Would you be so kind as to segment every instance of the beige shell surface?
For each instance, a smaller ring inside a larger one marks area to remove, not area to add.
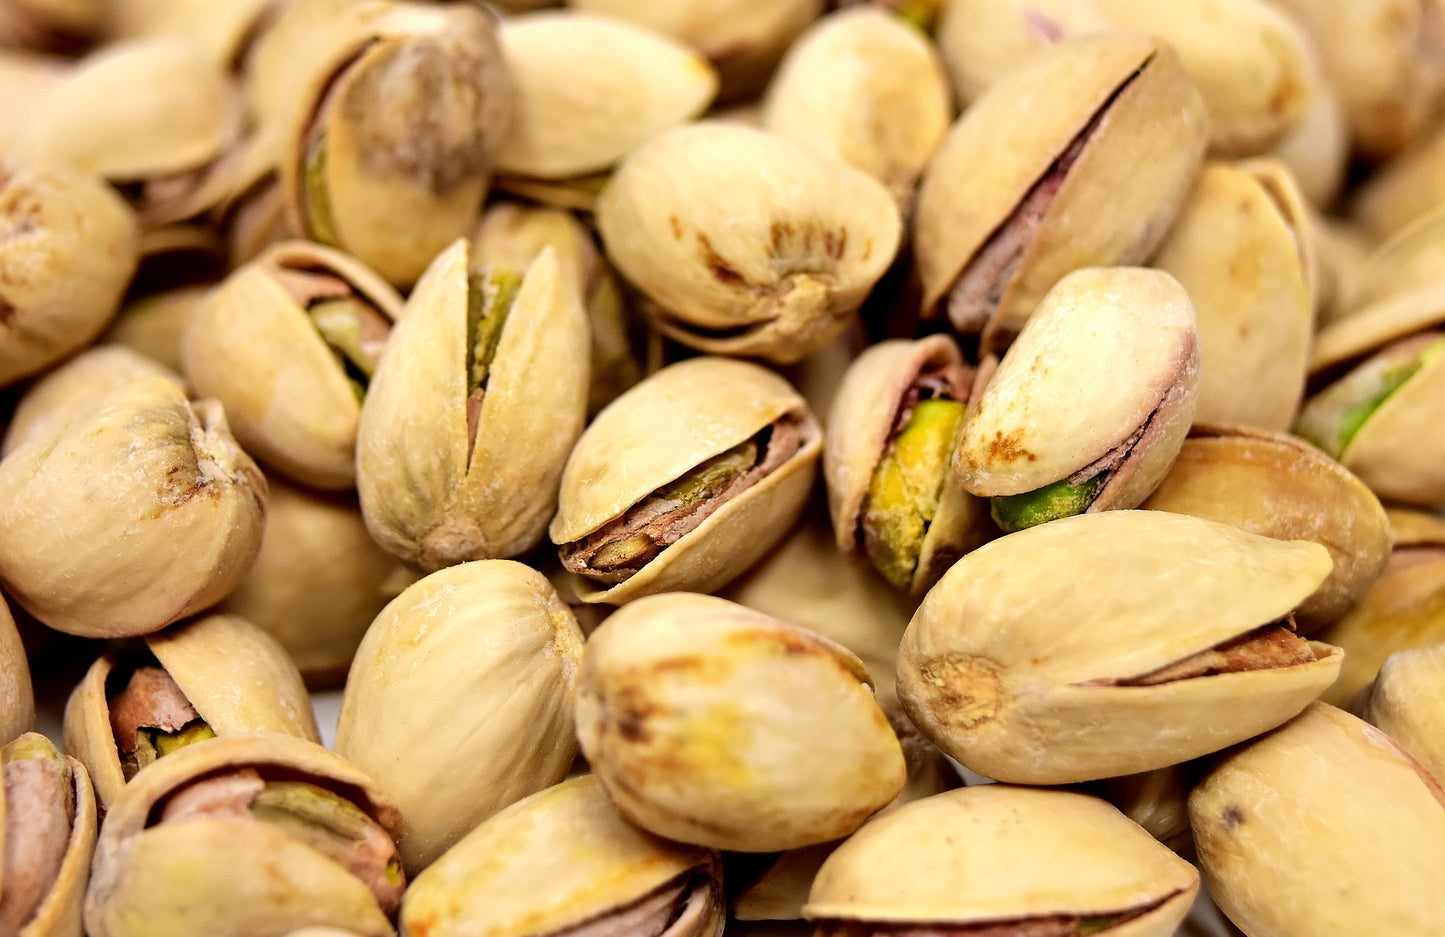
[[[401,809],[407,828],[398,846],[409,871],[425,868],[465,834],[499,810],[564,778],[577,753],[572,711],[583,637],[575,618],[541,573],[506,559],[465,563],[433,573],[411,586],[381,612],[361,643],[346,683],[337,729],[336,750],[368,773]]]
[[[1425,134],[1408,149],[1385,164],[1365,181],[1352,204],[1351,217],[1377,238],[1388,238],[1405,229],[1445,200],[1445,177],[1440,169],[1445,163],[1445,125],[1438,125]]]
[[[943,7],[937,24],[936,39],[949,73],[954,90],[962,103],[969,105],[995,84],[1057,38],[1110,30],[1112,25],[1091,0],[950,0]]]
[[[1136,452],[1141,470],[1118,472],[1099,497],[1129,508],[1139,503],[1162,477],[1184,437],[1193,412],[1198,356],[1195,315],[1187,292],[1167,273],[1139,268],[1097,268],[1072,272],[1053,288],[1008,351],[980,397],[972,401],[959,446],[957,464],[966,490],[980,496],[1011,495],[1031,491],[1073,475],[1128,441],[1148,421],[1151,436],[1134,448],[1158,452]]]
[[[1311,48],[1311,74],[1308,82],[1309,92],[1304,112],[1291,129],[1273,145],[1266,155],[1278,160],[1288,167],[1300,190],[1312,206],[1323,209],[1334,201],[1344,183],[1350,156],[1350,135],[1343,108],[1336,94],[1326,81]]]
[[[1445,932],[1445,905],[1432,900],[1400,901],[1400,895],[1430,895],[1445,857],[1445,812],[1438,787],[1418,773],[1418,767],[1382,732],[1325,704],[1314,704],[1291,723],[1237,751],[1218,765],[1191,793],[1189,806],[1204,879],[1217,904],[1249,934],[1307,937],[1340,933],[1407,935]]]
[[[148,36],[171,36],[183,38],[205,50],[210,57],[223,67],[232,68],[241,64],[240,57],[257,32],[263,31],[266,20],[280,4],[275,0],[232,0],[220,5],[204,0],[113,0],[110,13],[110,32],[115,39]]]
[[[1395,549],[1417,546],[1432,546],[1445,547],[1445,519],[1436,514],[1419,510],[1398,508],[1386,508],[1386,513],[1394,538]]]
[[[497,171],[546,179],[562,179],[604,170],[643,142],[702,113],[716,95],[718,84],[713,66],[696,50],[668,36],[615,19],[578,12],[544,11],[506,19],[501,30],[502,48],[518,92],[514,121],[496,154]]]
[[[35,702],[28,660],[13,618],[3,597],[0,593],[0,735],[7,742],[32,728],[35,716]]]
[[[1445,282],[1437,280],[1412,289],[1392,294],[1355,311],[1332,323],[1318,334],[1312,347],[1309,366],[1312,374],[1340,365],[1372,353],[1388,343],[1424,330],[1445,326]]]
[[[630,903],[688,872],[717,875],[713,853],[703,848],[667,841],[624,822],[612,809],[595,775],[588,774],[557,784],[516,803],[482,823],[414,880],[405,897],[401,922],[408,935],[443,937],[534,937],[562,931]]]
[[[73,937],[81,934],[82,904],[90,874],[91,862],[96,842],[98,822],[95,796],[85,767],[73,758],[66,756],[71,771],[74,805],[70,831],[62,861],[50,890],[35,909],[27,924],[18,931],[17,937]],[[0,785],[0,831],[6,822],[19,822],[10,812],[2,785]],[[37,738],[36,733],[27,733],[28,738]]]
[[[1362,716],[1399,743],[1438,780],[1445,777],[1445,735],[1440,730],[1445,724],[1445,643],[1392,654],[1383,665],[1363,708]]]
[[[179,374],[183,369],[180,350],[185,327],[192,312],[210,288],[206,286],[186,286],[139,298],[125,304],[98,341],[102,343],[127,347],[149,358]]]
[[[1415,219],[1372,250],[1365,259],[1360,269],[1358,284],[1350,305],[1367,306],[1392,294],[1426,286],[1438,279],[1441,264],[1445,262],[1445,204]]]
[[[0,577],[11,596],[49,626],[85,636],[124,636],[149,633],[219,600],[239,581],[259,548],[264,518],[265,482],[256,466],[235,443],[214,400],[188,404],[182,391],[168,378],[141,378],[112,393],[102,406],[69,423],[53,436],[29,441],[0,462]],[[78,528],[71,505],[89,500],[104,507],[85,514],[86,524]]]
[[[589,637],[579,680],[577,729],[582,748],[613,805],[630,821],[667,838],[734,850],[776,852],[846,836],[899,793],[906,776],[900,745],[866,682],[866,670],[855,655],[822,636],[713,596],[676,593],[645,598],[618,610]]]
[[[595,217],[608,254],[621,273],[654,302],[649,319],[668,336],[706,352],[762,357],[777,363],[791,363],[835,338],[889,266],[900,244],[901,225],[896,204],[881,183],[860,171],[777,136],[737,124],[706,122],[672,130],[651,139],[624,160],[598,199]]]
[[[1082,794],[985,784],[947,792],[906,805],[873,820],[836,850],[820,871],[803,914],[811,920],[861,921],[879,924],[970,925],[1052,914],[1105,915],[1160,902],[1160,906],[1128,925],[1108,929],[1132,937],[1169,937],[1187,912],[1199,885],[1197,872],[1105,802]]]

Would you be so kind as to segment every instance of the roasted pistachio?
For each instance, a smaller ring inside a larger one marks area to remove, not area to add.
[[[1445,686],[1445,643],[1395,653],[1385,661],[1364,702],[1362,713],[1363,717],[1398,742],[1438,780],[1445,776]]]
[[[1137,823],[1158,841],[1182,857],[1189,859],[1195,855],[1187,808],[1187,797],[1199,771],[1198,762],[1190,762],[1135,774],[1103,780],[1090,787],[1094,793],[1111,803],[1127,817]]]
[[[899,654],[898,693],[905,709],[922,731],[965,766],[990,778],[1019,783],[1058,784],[1128,774],[1177,763],[1249,738],[1294,716],[1336,678],[1342,655],[1338,649],[1294,636],[1290,613],[1328,576],[1330,554],[1315,542],[1271,540],[1211,521],[1154,511],[1114,511],[1063,519],[1004,537],[962,558],[928,594],[905,632]]]
[[[0,735],[9,741],[32,728],[35,715],[35,702],[28,661],[14,620],[2,595],[0,595]]]
[[[1445,262],[1445,204],[1415,219],[1370,251],[1360,264],[1358,275],[1349,296],[1342,303],[1347,313],[1357,311],[1391,295],[1426,286],[1441,279],[1441,264]]]
[[[1301,192],[1314,207],[1322,209],[1334,202],[1344,183],[1351,150],[1351,138],[1343,106],[1325,78],[1313,45],[1308,48],[1310,77],[1306,83],[1309,90],[1304,112],[1292,128],[1271,147],[1267,154],[1288,167]]]
[[[548,530],[566,568],[592,581],[579,589],[581,599],[619,604],[642,595],[685,589],[708,591],[724,585],[757,560],[787,532],[804,505],[822,447],[821,432],[803,400],[785,380],[759,366],[729,359],[702,357],[667,366],[617,398],[586,429],[566,463],[557,510]]]
[[[1445,122],[1433,127],[1407,150],[1387,163],[1363,184],[1354,199],[1351,216],[1375,238],[1383,239],[1395,236],[1445,201],[1445,184],[1442,169],[1445,164]]]
[[[119,38],[150,36],[179,36],[202,48],[218,64],[234,70],[242,67],[254,41],[289,0],[235,0],[219,6],[202,0],[111,0],[109,23],[111,36]]]
[[[964,107],[970,105],[992,86],[1019,67],[1034,53],[1066,37],[1110,30],[1112,24],[1091,0],[948,0],[939,19],[936,39],[955,91]]]
[[[862,662],[850,652],[819,635],[715,597],[680,593],[643,598],[614,613],[588,639],[579,676],[576,725],[581,745],[611,803],[628,820],[667,838],[741,851],[779,851],[827,841],[849,834],[896,796],[904,784],[905,770],[899,743],[872,695]]]

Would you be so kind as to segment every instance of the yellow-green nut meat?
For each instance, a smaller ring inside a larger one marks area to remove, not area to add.
[[[1324,703],[1316,703],[1283,727],[1238,750],[1220,762],[1190,794],[1189,807],[1202,873],[1209,892],[1221,909],[1250,937],[1327,937],[1346,933],[1390,937],[1414,937],[1445,932],[1445,905],[1434,899],[1445,857],[1445,797],[1437,782],[1383,732]]]
[[[705,592],[717,589],[751,566],[785,535],[803,509],[822,449],[821,430],[802,397],[783,378],[757,365],[726,358],[702,357],[667,366],[618,397],[588,426],[568,459],[550,532],[565,567],[590,581],[578,588],[583,601],[619,604],[643,595],[682,590]]]
[[[513,561],[491,560],[463,564],[430,574],[407,589],[381,612],[361,643],[346,683],[337,727],[336,750],[367,772],[402,811],[407,829],[399,844],[407,869],[419,872],[483,820],[503,808],[566,777],[577,752],[572,710],[584,638],[575,618],[541,573]]]
[[[818,937],[876,937],[896,933],[1006,937],[1171,937],[1189,910],[1199,886],[1198,872],[1105,802],[1082,794],[985,784],[944,793],[908,804],[873,820],[830,855],[815,880],[803,915],[815,922]]]
[[[583,658],[577,706],[577,729],[582,748],[610,801],[625,818],[660,836],[723,849],[765,853],[846,837],[899,793],[905,781],[905,764],[897,738],[873,696],[863,665],[852,653],[817,634],[712,596],[677,593],[639,599],[613,614],[590,637]]]
[[[1289,719],[1322,693],[1340,671],[1340,650],[1295,637],[1289,615],[1328,576],[1329,552],[1314,542],[1272,540],[1204,519],[1151,511],[1118,511],[1067,518],[1004,537],[960,559],[926,596],[904,635],[898,661],[898,693],[905,709],[921,730],[966,767],[990,778],[1016,783],[1056,784],[1099,779],[1175,764],[1250,738]]]
[[[717,855],[707,849],[664,840],[621,820],[610,806],[595,775],[584,775],[543,790],[513,805],[481,824],[414,880],[402,905],[401,928],[405,937],[555,937],[570,934],[660,935],[664,937],[721,937],[725,916]]]
[[[971,405],[958,450],[957,468],[963,489],[976,496],[993,498],[992,517],[1006,533],[1074,514],[1136,507],[1165,476],[1188,431],[1197,400],[1199,348],[1194,312],[1187,292],[1167,273],[1139,268],[1099,268],[1074,271],[1053,287]]]
[[[1363,717],[1397,741],[1437,779],[1445,777],[1445,643],[1395,653],[1386,660],[1369,692],[1362,710]]]

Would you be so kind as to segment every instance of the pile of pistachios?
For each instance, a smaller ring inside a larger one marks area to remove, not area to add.
[[[1068,937],[1441,937],[1445,918],[1445,0],[0,0],[0,937]],[[336,728],[318,726],[312,693],[340,689]]]

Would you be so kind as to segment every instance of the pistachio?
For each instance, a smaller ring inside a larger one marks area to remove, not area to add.
[[[0,11],[0,46],[25,48],[33,50],[53,49],[66,52],[85,43],[101,33],[106,22],[107,6],[102,0],[13,0]]]
[[[70,60],[55,56],[38,54],[7,47],[0,41],[0,153],[10,154],[36,113],[42,112],[51,93],[64,82],[69,70]]]
[[[33,726],[35,715],[35,700],[27,657],[13,618],[3,596],[0,594],[0,735],[7,739],[13,739]]]
[[[1353,312],[1359,307],[1366,307],[1389,296],[1429,285],[1440,278],[1440,265],[1445,259],[1445,206],[1428,212],[1406,225],[1368,253],[1360,265],[1358,278],[1345,306],[1345,312]]]
[[[1091,0],[948,0],[938,20],[937,41],[954,89],[963,105],[971,105],[991,87],[1020,66],[1034,53],[1069,36],[1110,30],[1113,25]]]
[[[614,613],[588,639],[579,676],[577,730],[581,745],[611,803],[628,820],[667,838],[741,851],[779,851],[827,841],[849,834],[896,796],[905,782],[904,762],[897,739],[870,692],[861,660],[820,635],[715,597],[680,593],[643,598]]]
[[[751,565],[781,538],[802,511],[822,447],[821,432],[802,399],[785,380],[758,366],[730,359],[702,357],[668,366],[624,393],[599,414],[577,442],[563,473],[557,511],[548,530],[565,567],[591,581],[578,590],[583,601],[619,604],[642,595],[686,589],[705,591],[720,587]],[[687,434],[666,432],[674,426],[693,427]]]
[[[1445,700],[1440,691],[1445,682],[1445,645],[1437,644],[1392,654],[1384,663],[1364,702],[1362,716],[1402,745],[1436,780],[1445,777],[1445,738],[1440,731],[1445,714]]]
[[[987,785],[947,792],[918,801],[876,818],[836,850],[820,871],[803,912],[825,937],[855,937],[910,933],[975,934],[1002,937],[1075,937],[1092,934],[1169,937],[1186,914],[1199,886],[1198,873],[1105,802],[1076,793]]]
[[[1445,185],[1441,181],[1441,166],[1445,164],[1445,123],[1433,127],[1410,147],[1384,165],[1361,186],[1353,201],[1351,217],[1376,239],[1386,239],[1401,233],[1445,200]]]
[[[1334,217],[1311,213],[1309,228],[1318,261],[1316,291],[1317,325],[1321,327],[1358,310],[1358,297],[1363,295],[1367,261],[1374,248],[1374,241],[1358,226]]]
[[[1048,293],[971,406],[957,452],[962,487],[973,495],[993,498],[993,518],[1006,533],[1072,514],[1136,507],[1159,484],[1182,444],[1195,408],[1199,351],[1193,310],[1186,291],[1167,273],[1136,268],[1081,269],[1066,276]]]
[[[1325,78],[1312,44],[1307,47],[1309,76],[1305,84],[1309,91],[1303,114],[1289,131],[1276,141],[1266,154],[1287,166],[1301,192],[1313,207],[1323,209],[1334,202],[1344,183],[1350,157],[1351,141],[1343,106]]]
[[[911,718],[938,746],[975,772],[1013,783],[1054,784],[1103,778],[1168,766],[1247,739],[1292,717],[1326,688],[1340,671],[1339,649],[1295,637],[1289,614],[1326,579],[1330,554],[1316,543],[1272,540],[1199,518],[1148,511],[1115,511],[1067,518],[1004,537],[958,561],[924,599],[903,638],[898,663],[898,695]]]
[[[1318,702],[1288,724],[1224,758],[1190,794],[1189,807],[1203,876],[1211,895],[1228,916],[1246,932],[1261,937],[1317,937],[1344,932],[1404,936],[1439,932],[1445,925],[1445,908],[1435,901],[1399,901],[1401,894],[1427,894],[1445,857],[1445,798],[1436,782],[1386,735],[1354,717]]]
[[[1197,761],[1115,778],[1107,779],[1090,786],[1097,795],[1108,801],[1162,844],[1183,858],[1191,859],[1195,853],[1187,806],[1187,797],[1199,771]]]
[[[240,70],[252,45],[278,13],[287,0],[238,0],[219,6],[200,0],[111,0],[109,26],[112,37],[172,36],[181,37],[203,49],[215,62],[234,71]]]

